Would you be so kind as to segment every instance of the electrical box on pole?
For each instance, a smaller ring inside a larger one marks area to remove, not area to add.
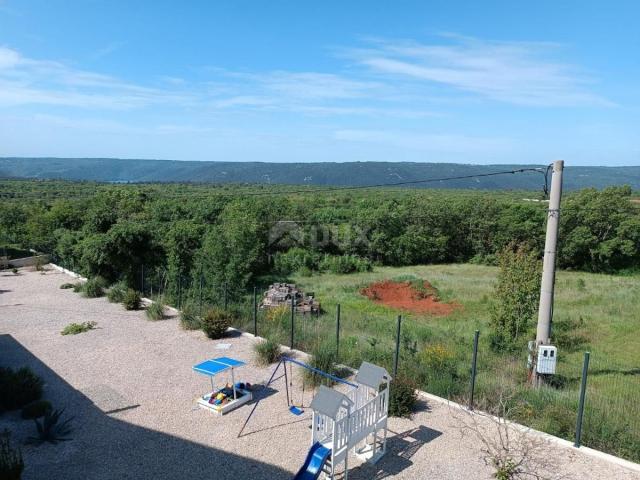
[[[556,373],[557,357],[557,347],[550,345],[541,345],[538,347],[536,368],[536,373],[541,374],[551,374],[551,375]]]
[[[555,276],[561,198],[562,194],[562,178],[564,166],[564,161],[560,160],[553,163],[553,167],[547,219],[543,267],[535,346],[539,347],[544,344],[550,344],[554,296]],[[532,383],[539,386],[542,381],[537,366],[539,351],[535,348],[531,374]]]

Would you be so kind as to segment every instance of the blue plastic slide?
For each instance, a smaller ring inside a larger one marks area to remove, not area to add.
[[[331,455],[331,449],[324,447],[317,441],[310,449],[303,465],[297,474],[295,475],[294,480],[314,480],[318,479],[322,471],[322,468],[324,464]]]

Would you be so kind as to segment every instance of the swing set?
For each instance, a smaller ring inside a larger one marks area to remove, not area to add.
[[[285,381],[285,387],[288,411],[293,415],[300,416],[304,413],[305,405],[304,406],[305,385],[305,381],[303,376],[302,385],[302,393],[299,405],[296,405],[293,400],[293,373],[292,366],[297,365],[325,378],[327,378],[337,383],[344,384],[356,389],[358,385],[333,375],[311,366],[306,363],[287,356],[282,356],[268,381],[262,388],[267,389],[273,382],[283,377]],[[262,397],[256,401],[253,407],[238,434],[238,438],[240,438],[244,430],[262,399]],[[275,376],[282,367],[284,373],[277,377]],[[289,371],[287,374],[287,363],[289,363]]]

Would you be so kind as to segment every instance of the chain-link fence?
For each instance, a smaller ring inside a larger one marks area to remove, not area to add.
[[[593,351],[590,356],[584,407],[584,424],[582,430],[582,444],[596,449],[605,451],[640,463],[640,361],[637,352],[630,352],[629,361],[612,362],[607,352]]]
[[[269,285],[254,284],[244,294],[233,291],[224,284],[214,284],[202,273],[191,275],[170,274],[166,269],[141,266],[135,286],[146,296],[181,309],[190,308],[201,317],[211,308],[224,309],[231,315],[235,328],[274,340],[280,344],[310,353],[321,347],[334,351],[336,362],[355,368],[364,360],[383,366],[393,375],[412,379],[417,387],[432,394],[481,410],[508,415],[511,420],[554,435],[634,461],[640,461],[640,359],[636,352],[628,352],[626,362],[612,362],[607,352],[593,351],[587,369],[579,351],[568,352],[561,349],[556,356],[556,374],[546,375],[542,386],[533,388],[527,363],[527,351],[495,352],[488,337],[453,327],[444,335],[441,330],[432,329],[420,318],[392,316],[387,317],[331,303],[315,311],[304,313],[291,301],[269,309],[260,306]],[[75,264],[54,255],[53,262],[74,272]],[[496,406],[506,406],[506,411],[496,411]]]

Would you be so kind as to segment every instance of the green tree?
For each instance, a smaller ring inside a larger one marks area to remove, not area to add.
[[[563,268],[574,268],[599,272],[614,271],[620,269],[640,266],[640,212],[631,202],[631,187],[610,187],[599,191],[595,189],[586,189],[571,195],[563,204],[560,218],[561,224],[559,262]]]
[[[100,233],[89,235],[83,239],[78,248],[81,253],[80,261],[83,273],[93,276],[99,275],[111,281],[123,279],[130,285],[138,285],[142,266],[153,267],[161,262],[163,253],[149,225],[126,221],[115,224],[107,233]]]
[[[221,302],[225,287],[230,299],[236,298],[245,291],[252,277],[262,271],[266,265],[267,224],[259,220],[264,216],[260,203],[247,201],[237,201],[228,205],[222,214],[220,223],[210,229],[205,235],[202,247],[198,253],[198,261],[203,270],[209,286],[207,295],[214,301]]]
[[[523,338],[527,338],[538,310],[541,275],[541,263],[537,255],[524,244],[511,244],[501,252],[498,257],[499,269],[498,280],[495,290],[495,299],[491,311],[491,324],[492,328],[491,345],[497,351],[511,350],[519,348],[523,345]]]
[[[201,245],[204,231],[204,226],[196,224],[188,220],[182,220],[171,224],[165,236],[164,243],[166,254],[168,289],[167,293],[171,299],[177,298],[179,285],[180,280],[191,275],[195,276],[202,273],[200,268],[194,266],[194,257]]]
[[[0,204],[0,233],[2,234],[0,237],[0,241],[11,243],[17,243],[21,242],[24,234],[24,226],[29,216],[28,211],[19,204],[2,201]]]

